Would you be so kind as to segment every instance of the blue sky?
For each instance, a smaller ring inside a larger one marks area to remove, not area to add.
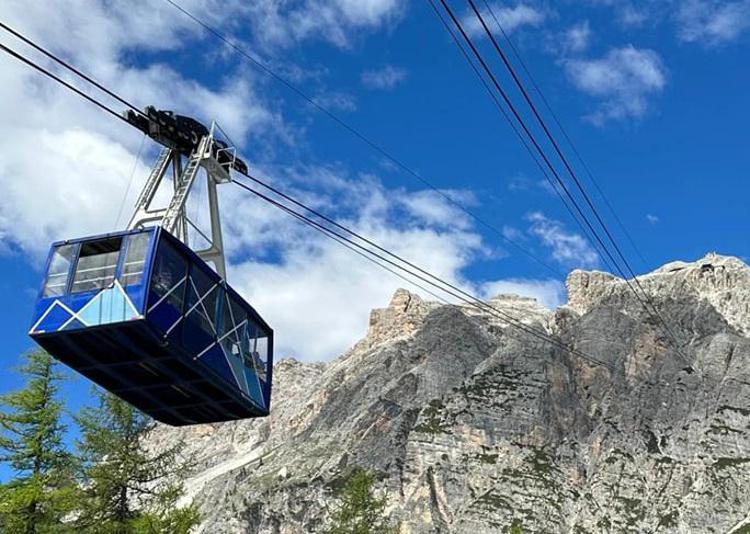
[[[645,272],[674,259],[695,260],[710,251],[746,257],[750,155],[746,143],[750,0],[591,1],[496,3],[492,6],[645,258],[645,265],[629,246],[607,211],[603,211],[637,272]],[[258,174],[446,278],[484,296],[503,291],[532,294],[552,306],[564,301],[564,280],[515,251],[490,232],[225,47],[161,0],[122,3],[71,1],[64,6],[11,0],[0,5],[0,18],[66,57],[130,100],[219,121],[237,141],[246,160]],[[514,239],[562,274],[574,268],[602,267],[484,91],[426,2],[419,0],[307,0],[216,3],[184,0],[183,4],[211,22],[453,198]],[[51,240],[114,230],[123,197],[127,214],[157,149],[150,142],[136,161],[141,137],[131,130],[7,58],[1,57],[0,113],[7,131],[0,141],[0,283],[6,304],[0,312],[0,331],[5,341],[0,392],[18,387],[18,377],[8,372],[31,343],[26,334],[44,255]],[[275,327],[280,355],[322,361],[335,357],[365,333],[369,309],[385,305],[393,291],[404,284],[234,189],[223,191],[225,238],[231,250],[230,280]],[[70,390],[71,403],[86,402],[88,386],[79,378]],[[503,70],[478,32],[476,39],[498,73]],[[452,5],[472,28],[466,3],[457,0]],[[0,41],[29,53],[8,35],[0,35]]]

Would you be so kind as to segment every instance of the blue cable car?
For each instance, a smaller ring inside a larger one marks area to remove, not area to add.
[[[256,311],[192,250],[162,227],[156,226],[98,236],[54,243],[48,257],[44,283],[35,306],[31,337],[56,358],[161,422],[176,426],[232,420],[269,415],[272,378],[273,332]]]

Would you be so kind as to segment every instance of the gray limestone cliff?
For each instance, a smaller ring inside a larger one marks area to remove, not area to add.
[[[526,532],[596,533],[601,532],[750,532],[750,268],[738,259],[711,254],[693,263],[674,262],[638,279],[669,329],[645,311],[624,281],[605,273],[574,271],[567,280],[569,303],[550,311],[529,298],[497,296],[489,304],[554,337],[573,353],[513,328],[493,315],[470,308],[425,302],[401,289],[387,308],[372,311],[367,335],[342,357],[327,364],[310,364],[288,359],[276,362],[272,416],[262,419],[178,429],[160,427],[152,438],[155,447],[182,438],[198,461],[194,473],[184,484],[201,508],[205,533],[318,533],[326,523],[339,487],[356,465],[376,471],[389,499],[388,511],[402,533],[504,533],[515,521]]]

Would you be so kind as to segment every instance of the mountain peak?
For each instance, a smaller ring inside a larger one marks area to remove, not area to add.
[[[657,525],[666,532],[723,532],[750,522],[745,503],[750,484],[750,341],[743,332],[750,330],[750,268],[736,258],[711,254],[693,262],[673,262],[638,278],[641,285],[679,337],[678,346],[639,304],[624,280],[604,272],[573,271],[567,279],[570,303],[552,312],[528,297],[497,296],[487,303],[546,333],[552,343],[497,319],[494,314],[465,305],[448,306],[424,300],[404,289],[396,290],[387,307],[372,310],[367,335],[344,356],[324,365],[284,360],[277,363],[270,417],[188,429],[158,428],[152,441],[157,448],[183,438],[197,461],[197,471],[183,482],[204,515],[203,533],[280,532],[292,534],[323,531],[336,491],[356,466],[378,473],[378,489],[387,491],[389,512],[404,532],[502,532],[521,521],[524,532],[650,531]]]
[[[579,313],[586,313],[596,306],[606,302],[623,302],[634,298],[633,289],[645,292],[647,298],[670,299],[692,298],[709,303],[734,327],[746,334],[750,333],[750,267],[737,257],[709,253],[699,259],[691,262],[679,261],[670,262],[649,273],[637,277],[638,283],[626,281],[609,273],[594,271],[573,270],[567,278],[568,306]]]

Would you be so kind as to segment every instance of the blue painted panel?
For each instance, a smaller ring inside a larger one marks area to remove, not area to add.
[[[149,322],[164,333],[181,318],[181,312],[173,307],[170,302],[171,301],[165,299],[155,307],[150,310],[147,317]],[[150,300],[156,303],[160,297],[156,294],[151,292]],[[150,308],[154,304],[149,304]]]
[[[250,395],[262,408],[266,406],[264,395],[258,384],[258,380],[256,376],[255,372],[249,369],[245,368],[245,373]]]
[[[69,330],[73,330],[86,328],[87,325],[76,319],[74,319],[70,321],[65,323],[60,329],[67,331]]]
[[[198,321],[192,316],[189,316],[184,319],[183,332],[183,347],[189,354],[198,355],[215,341],[216,337],[208,334],[202,327],[202,323]]]
[[[35,330],[41,332],[48,332],[57,330],[67,321],[72,317],[71,313],[55,302],[57,299],[46,299],[45,308],[39,315],[37,322],[46,312],[46,314]]]
[[[67,330],[133,320],[138,317],[138,311],[121,287],[117,285],[100,291],[43,299],[36,305],[34,325],[43,316],[41,323],[37,326],[36,331],[55,331],[63,328]],[[77,321],[67,324],[73,316],[71,311],[77,315]]]
[[[218,346],[214,346],[202,356],[198,360],[227,381],[227,386],[237,388],[237,383],[222,350]]]
[[[124,289],[127,295],[130,299],[134,306],[139,312],[142,316],[144,313],[144,306],[146,287],[147,286],[143,283],[139,284],[126,286]]]

